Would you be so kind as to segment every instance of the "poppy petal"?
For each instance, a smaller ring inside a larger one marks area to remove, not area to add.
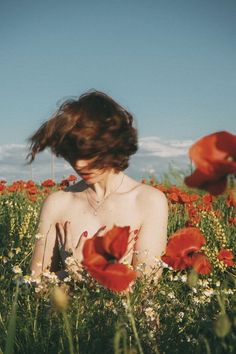
[[[206,255],[202,254],[203,253],[200,253],[193,255],[193,268],[197,273],[202,274],[209,274],[211,271],[212,270],[212,266]]]
[[[137,276],[136,272],[132,270],[125,265],[123,264],[118,263],[114,264],[107,264],[103,269],[90,267],[88,269],[89,272],[99,283],[113,291],[119,292],[122,291],[126,290],[131,282],[135,280]]]
[[[234,264],[234,260],[233,262],[234,255],[231,250],[225,249],[221,249],[218,255],[218,259],[224,262],[225,264],[229,266],[233,266]]]
[[[192,255],[200,250],[200,249],[206,242],[204,237],[199,229],[195,227],[187,227],[179,230],[170,237],[168,241],[165,254],[160,258],[165,262],[176,270],[180,270],[185,269],[192,265],[193,262]]]
[[[203,137],[196,142],[190,147],[189,152],[189,156],[194,162],[197,168],[206,173],[206,174],[212,172],[212,166],[211,161],[220,161],[225,160],[229,157],[236,158],[236,135],[234,135],[225,131],[221,131]]]
[[[114,225],[112,229],[107,232],[103,237],[102,240],[102,244],[104,251],[108,254],[112,255],[115,259],[119,260],[125,253],[127,249],[128,243],[129,234],[130,230],[130,226],[120,227]]]

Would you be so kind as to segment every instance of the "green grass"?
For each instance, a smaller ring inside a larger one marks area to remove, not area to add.
[[[33,248],[39,210],[43,198],[31,203],[23,192],[0,194],[0,296],[1,300],[0,311],[0,353],[22,353],[26,354],[49,353],[111,354],[158,353],[168,354],[181,353],[236,353],[236,272],[234,267],[215,267],[211,275],[197,275],[187,270],[177,272],[165,267],[160,281],[156,283],[153,276],[148,278],[142,277],[137,280],[128,299],[126,293],[116,294],[102,287],[84,271],[83,282],[79,283],[72,279],[65,284],[69,298],[69,306],[65,312],[58,310],[52,301],[51,293],[56,284],[46,276],[42,278],[41,288],[31,283],[27,284],[23,277],[29,273],[29,264]],[[213,201],[213,210],[220,210],[221,214],[218,218],[212,218],[208,212],[198,225],[204,233],[210,253],[219,243],[219,235],[225,234],[227,245],[236,255],[236,227],[227,220],[235,214],[233,207],[228,207],[225,202],[227,196],[223,195]],[[186,204],[169,202],[168,236],[184,226],[188,218]],[[163,184],[170,187],[170,176],[164,176]],[[17,265],[21,268],[22,274],[13,271]],[[17,290],[17,278],[21,281]],[[197,206],[202,200],[192,203]],[[189,193],[194,191],[183,189]],[[199,192],[200,197],[205,193]],[[178,173],[174,178],[178,180]]]

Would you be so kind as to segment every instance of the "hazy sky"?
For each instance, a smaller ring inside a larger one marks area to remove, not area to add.
[[[236,45],[236,0],[161,0],[85,0],[46,0],[37,1],[27,0],[0,0],[0,115],[1,119],[0,138],[0,145],[24,144],[27,138],[45,120],[53,113],[59,102],[71,96],[78,96],[85,91],[92,88],[104,91],[120,102],[135,115],[140,137],[157,137],[166,140],[176,139],[180,141],[194,140],[206,134],[220,130],[227,130],[235,133]]]

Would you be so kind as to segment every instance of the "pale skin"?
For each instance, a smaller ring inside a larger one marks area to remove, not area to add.
[[[130,234],[127,252],[120,261],[131,264],[136,270],[140,264],[146,263],[145,272],[150,273],[158,260],[165,251],[167,240],[168,202],[164,193],[151,186],[140,183],[126,175],[122,171],[115,173],[113,169],[100,170],[98,169],[88,170],[87,166],[91,160],[78,160],[73,163],[72,167],[83,179],[66,190],[52,193],[45,200],[41,209],[38,232],[42,236],[36,241],[30,268],[33,277],[38,277],[47,269],[57,272],[59,278],[63,278],[66,274],[64,270],[57,269],[60,256],[64,263],[68,250],[72,251],[78,265],[83,259],[82,250],[85,241],[96,234],[99,238],[114,226],[130,226]],[[157,279],[161,274],[163,269],[159,269],[156,275]],[[79,275],[79,266],[73,271]],[[96,209],[98,215],[93,215]],[[82,173],[89,173],[89,175],[82,175]],[[96,200],[103,201],[97,204]],[[58,246],[61,246],[60,252]]]

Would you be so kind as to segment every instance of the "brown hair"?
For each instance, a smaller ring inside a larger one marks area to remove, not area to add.
[[[89,168],[114,168],[115,172],[125,170],[128,166],[129,156],[135,153],[138,149],[137,140],[137,129],[132,126],[133,122],[133,116],[110,97],[104,93],[94,90],[83,94],[77,99],[66,100],[49,120],[42,124],[40,128],[31,136],[26,140],[30,143],[29,152],[26,159],[30,158],[29,164],[34,161],[36,154],[49,147],[56,156],[62,157],[71,163],[78,159],[89,159],[97,157],[91,164]]]

